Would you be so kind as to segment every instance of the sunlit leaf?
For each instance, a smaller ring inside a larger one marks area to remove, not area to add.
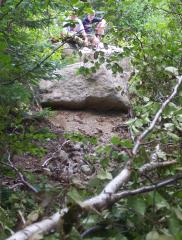
[[[167,67],[166,66],[165,71],[172,73],[172,74],[177,76],[178,74],[178,69],[174,67]]]
[[[100,171],[97,175],[97,178],[101,180],[105,180],[106,179],[111,180],[112,178],[112,176],[110,172],[106,171],[102,170],[104,171]]]
[[[158,232],[153,230],[154,231],[149,232],[146,236],[146,240],[158,240],[159,238],[159,233]]]

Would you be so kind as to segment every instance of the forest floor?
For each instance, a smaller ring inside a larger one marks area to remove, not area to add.
[[[131,137],[127,126],[125,122],[128,120],[128,115],[123,113],[115,112],[102,113],[89,111],[65,111],[55,111],[48,120],[39,121],[35,121],[34,126],[40,133],[44,128],[48,128],[48,131],[55,136],[52,138],[47,137],[44,141],[34,139],[33,142],[41,148],[45,149],[45,154],[42,156],[36,157],[28,152],[23,155],[15,155],[12,160],[15,167],[27,177],[28,173],[30,173],[36,176],[36,178],[42,175],[48,177],[49,181],[60,184],[66,188],[72,186],[82,188],[88,183],[90,179],[94,179],[98,175],[104,175],[103,169],[108,165],[110,168],[109,172],[117,171],[115,173],[116,175],[118,170],[118,161],[122,161],[121,154],[126,150],[120,147],[113,146],[110,139],[114,136],[118,136],[122,139],[127,139]],[[8,179],[4,180],[4,184],[12,187],[22,182],[18,176],[17,179]],[[107,178],[106,174],[105,176],[101,176],[101,178]],[[113,153],[115,153],[113,158]]]

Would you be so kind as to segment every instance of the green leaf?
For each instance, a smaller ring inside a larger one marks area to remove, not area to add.
[[[115,145],[119,145],[121,142],[121,141],[120,137],[116,136],[113,136],[111,139],[111,143]]]
[[[122,140],[121,142],[121,146],[128,148],[132,148],[133,146],[133,142],[131,140],[127,139],[126,140]]]
[[[74,5],[75,4],[80,0],[71,0],[70,4]]]
[[[150,232],[146,235],[146,240],[159,240],[159,233],[156,231],[154,230]]]
[[[97,178],[101,180],[104,180],[109,179],[107,180],[112,180],[112,176],[110,172],[102,170],[97,174]]]
[[[143,121],[141,119],[137,119],[134,124],[136,126],[134,127],[141,128],[143,125]]]
[[[145,147],[142,146],[139,153],[140,153],[138,157],[139,157],[140,163],[143,163],[150,162],[150,158],[149,153],[145,148]]]
[[[97,59],[99,55],[99,52],[95,51],[94,54],[94,59]]]
[[[176,76],[178,75],[178,69],[174,67],[170,66],[171,67],[166,67],[165,70],[166,71],[171,73]]]
[[[178,208],[174,208],[174,211],[178,219],[182,221],[182,208],[181,210],[179,206]]]
[[[135,209],[135,211],[143,216],[144,216],[146,208],[146,204],[144,199],[142,198],[138,198],[134,197],[136,198],[131,198],[128,200],[128,204],[131,208]]]
[[[72,200],[78,204],[80,204],[84,199],[80,194],[75,188],[71,188],[69,192],[68,191],[68,195]]]
[[[177,141],[179,141],[181,138],[175,134],[171,132],[167,132],[168,137],[169,136],[173,139]]]
[[[129,125],[129,126],[133,125],[133,123],[137,120],[135,119],[130,119],[125,123]]]
[[[173,196],[178,198],[182,199],[182,191],[181,191],[174,193]],[[181,168],[181,170],[182,170],[182,169]]]
[[[164,199],[162,195],[160,195],[157,191],[155,194],[155,199],[154,197],[156,205],[156,206],[158,210],[164,208],[170,209],[170,205],[168,203],[165,198]]]
[[[175,240],[181,240],[182,238],[181,224],[181,220],[180,222],[176,217],[176,215],[172,214],[169,219],[169,226],[171,233],[175,236]]]
[[[176,239],[172,236],[166,235],[158,235],[160,234],[156,231],[154,230],[150,232],[146,235],[146,240],[174,240]]]
[[[94,12],[95,11],[91,8],[87,7],[86,9],[85,7],[85,12],[88,14],[93,14]]]
[[[80,234],[77,230],[77,228],[76,230],[74,226],[70,234],[69,235],[69,239],[72,240],[79,240],[83,239],[80,235]]]
[[[165,152],[161,150],[157,150],[156,155],[157,153],[158,158],[165,160],[167,160],[166,153]]]
[[[29,224],[38,220],[39,217],[41,212],[40,209],[39,209],[32,211],[27,217],[27,219],[29,223]]]
[[[174,128],[174,124],[172,123],[165,123],[164,126],[165,129],[171,131],[173,131]]]

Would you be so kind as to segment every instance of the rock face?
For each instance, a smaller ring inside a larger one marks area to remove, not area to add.
[[[114,110],[122,111],[127,112],[129,108],[129,100],[127,94],[127,82],[130,77],[131,73],[131,68],[129,62],[127,58],[122,61],[121,65],[124,71],[121,75],[121,73],[113,75],[111,70],[108,70],[104,64],[96,71],[97,72],[87,76],[84,76],[78,73],[79,68],[84,65],[82,63],[78,63],[70,65],[61,70],[54,71],[58,80],[42,80],[39,85],[40,89],[40,96],[42,105],[55,108],[70,109],[93,109],[101,111]],[[85,66],[88,67],[88,64]]]

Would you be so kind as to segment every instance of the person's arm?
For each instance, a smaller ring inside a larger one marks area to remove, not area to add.
[[[96,23],[97,22],[101,24],[103,26],[107,25],[106,24],[106,20],[102,18],[95,17],[93,21],[94,22]]]
[[[103,27],[106,25],[106,20],[104,19],[102,19],[101,24]]]
[[[99,23],[104,19],[99,17],[94,17],[94,20],[93,18],[92,23]]]
[[[88,41],[87,34],[84,28],[83,24],[81,20],[79,20],[79,28],[78,29],[79,33],[81,33],[84,39],[86,45],[87,43],[88,45]]]
[[[84,29],[82,32],[83,39],[84,37],[84,42],[87,47],[88,44],[88,38],[86,33]]]
[[[105,19],[100,19],[99,23],[97,25],[95,31],[96,29],[96,35],[97,33],[98,37],[104,35],[106,24],[106,23]]]

